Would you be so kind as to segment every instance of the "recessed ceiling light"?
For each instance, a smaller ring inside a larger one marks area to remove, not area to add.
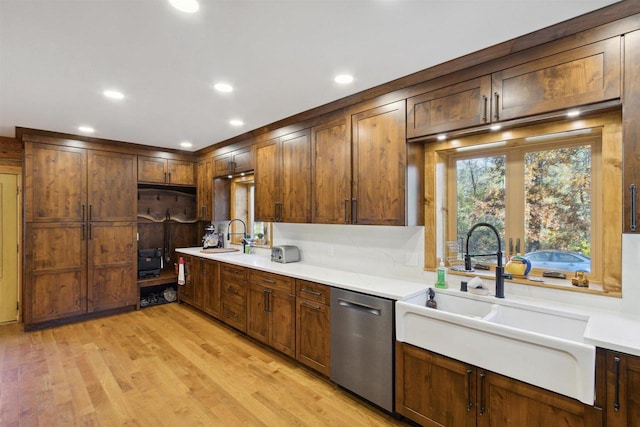
[[[493,125],[489,128],[491,129],[489,130],[496,131],[501,129],[501,125]]]
[[[183,147],[186,148],[190,148],[194,145],[191,142],[187,141],[183,141],[179,144]]]
[[[103,93],[104,96],[109,98],[119,100],[124,98],[124,94],[122,92],[115,90],[107,90],[103,91]]]
[[[233,87],[229,84],[227,83],[219,82],[214,85],[214,89],[220,92],[228,93],[233,91]]]
[[[458,152],[471,151],[481,149],[493,148],[502,146],[506,145],[506,141],[499,141],[497,142],[496,142],[485,144],[470,146],[460,147],[456,148],[457,153]]]
[[[92,127],[88,126],[80,126],[79,125],[78,130],[84,133],[94,133],[95,131],[96,130]]]
[[[446,134],[441,134],[437,136],[437,140],[442,141],[444,141],[446,138]]]
[[[170,4],[175,8],[180,11],[188,13],[193,13],[199,10],[199,4],[197,0],[169,0]]]
[[[355,78],[351,75],[347,74],[341,74],[336,76],[335,75],[334,81],[339,84],[348,84],[353,82]]]
[[[567,117],[572,118],[578,117],[580,115],[580,111],[578,110],[572,110],[567,113]]]
[[[241,126],[245,123],[241,120],[237,119],[233,119],[229,121],[229,124],[233,126]]]

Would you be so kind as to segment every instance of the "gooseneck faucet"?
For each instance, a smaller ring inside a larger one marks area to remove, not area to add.
[[[501,242],[499,234],[496,228],[492,225],[488,223],[478,223],[473,225],[467,234],[465,258],[465,271],[472,271],[471,262],[471,256],[486,256],[497,255],[497,265],[495,269],[496,275],[496,284],[495,297],[500,298],[504,298],[504,278],[512,278],[512,275],[504,275],[504,267],[502,264],[502,259]],[[488,228],[494,232],[496,236],[498,245],[498,249],[496,253],[484,254],[469,254],[469,241],[473,232],[480,227],[484,227]]]
[[[245,248],[247,243],[246,236],[246,224],[243,220],[239,219],[233,219],[228,223],[227,234],[227,240],[231,240],[231,235],[242,234],[240,233],[232,233],[230,232],[231,228],[231,224],[236,221],[239,221],[243,226],[242,241],[243,249],[243,253],[245,253]]]

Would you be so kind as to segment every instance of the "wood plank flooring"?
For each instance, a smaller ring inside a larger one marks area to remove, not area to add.
[[[223,325],[186,306],[174,303],[113,316],[34,332],[24,333],[20,324],[0,326],[0,426],[237,426],[369,426],[406,425],[274,352],[255,343]]]

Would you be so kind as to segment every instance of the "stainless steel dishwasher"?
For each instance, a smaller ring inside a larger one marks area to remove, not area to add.
[[[330,379],[341,386],[392,413],[394,404],[394,301],[341,289],[331,288],[331,368]]]

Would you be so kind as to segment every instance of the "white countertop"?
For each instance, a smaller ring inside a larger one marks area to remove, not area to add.
[[[201,253],[201,247],[179,248],[175,252],[228,263],[315,282],[331,286],[377,296],[394,300],[406,300],[425,292],[432,284],[425,282],[396,279],[338,270],[328,267],[323,267],[312,265],[302,262],[283,264],[271,262],[269,257],[262,255],[244,254],[237,252],[214,254]],[[584,333],[584,342],[596,346],[633,355],[640,356],[640,317],[611,311],[601,311],[596,309],[555,304],[551,301],[538,301],[538,303],[555,306],[555,308],[588,313],[589,321]]]

